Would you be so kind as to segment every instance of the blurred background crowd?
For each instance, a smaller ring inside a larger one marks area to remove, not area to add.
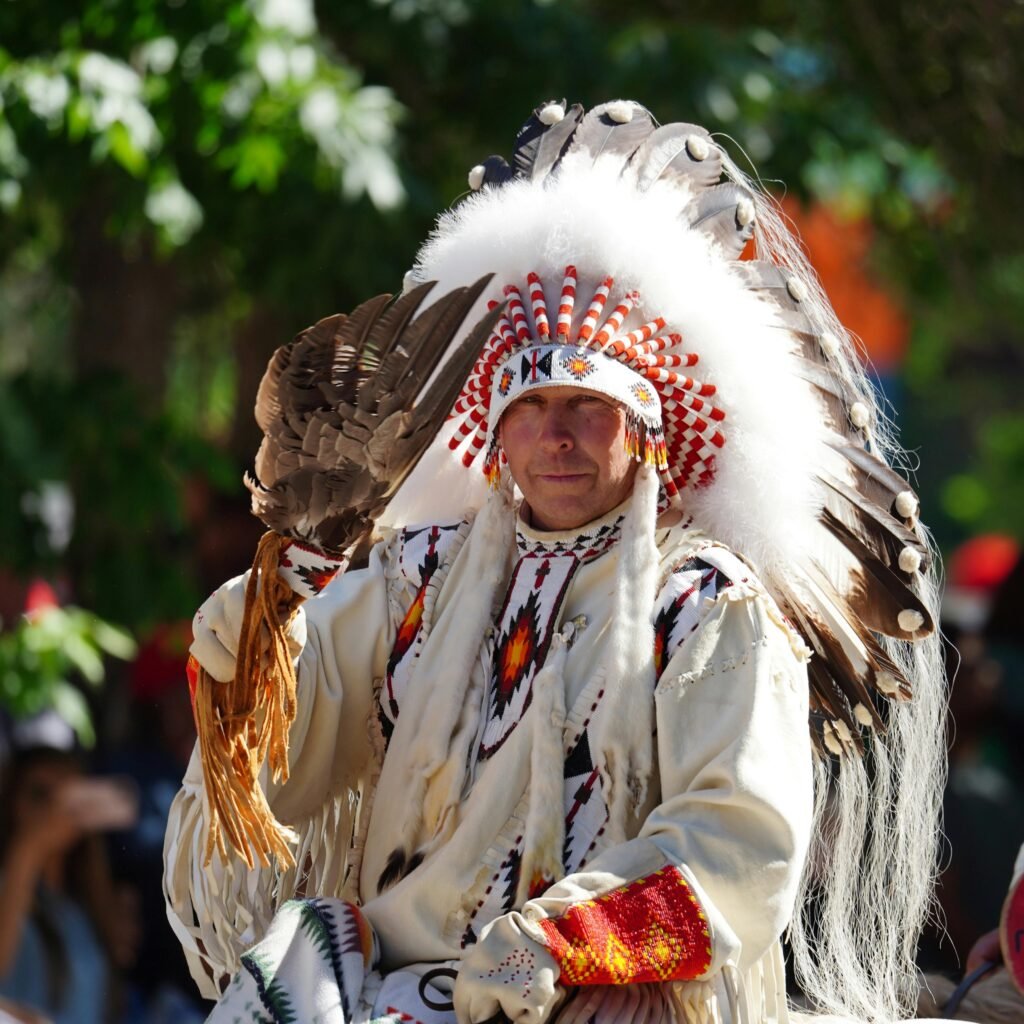
[[[183,668],[193,610],[215,585],[248,567],[260,533],[240,481],[259,440],[250,410],[270,352],[312,321],[399,286],[435,214],[466,190],[467,170],[492,152],[508,153],[515,129],[537,103],[556,96],[590,105],[616,96],[638,99],[661,120],[703,123],[784,203],[845,325],[856,334],[899,429],[928,522],[946,559],[951,762],[939,920],[921,947],[921,968],[958,976],[971,943],[995,924],[1024,829],[1024,653],[1018,624],[1024,599],[1024,407],[1019,398],[1024,349],[1024,67],[1024,6],[1017,0],[633,0],[344,0],[4,0],[0,5],[0,602],[0,992],[19,1020],[146,1022],[202,1020],[176,942],[164,920],[159,878],[163,823],[194,738]]]

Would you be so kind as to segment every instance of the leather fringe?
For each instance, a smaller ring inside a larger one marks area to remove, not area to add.
[[[195,698],[195,713],[204,777],[207,832],[204,867],[210,864],[215,847],[226,865],[230,847],[252,870],[256,858],[265,868],[273,855],[283,871],[295,865],[290,845],[296,842],[295,832],[275,819],[258,776],[268,760],[273,782],[288,779],[288,732],[296,713],[296,675],[288,647],[288,629],[304,598],[294,593],[277,571],[283,537],[269,530],[261,537],[248,583],[234,680],[221,684],[199,668]]]

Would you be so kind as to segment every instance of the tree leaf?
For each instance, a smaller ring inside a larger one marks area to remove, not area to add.
[[[53,688],[52,695],[53,709],[74,729],[82,746],[91,747],[95,744],[95,731],[88,704],[80,691],[69,683],[62,681]]]

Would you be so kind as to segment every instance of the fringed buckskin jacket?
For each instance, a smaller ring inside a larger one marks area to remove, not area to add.
[[[264,937],[277,910],[293,897],[336,897],[357,905],[374,938],[366,966],[368,1019],[383,1015],[388,976],[460,961],[490,923],[511,912],[554,959],[567,995],[552,1019],[785,1021],[786,1003],[780,936],[788,923],[808,847],[812,815],[812,758],[808,726],[807,651],[745,561],[683,524],[658,529],[655,607],[633,615],[652,651],[630,654],[631,623],[621,621],[632,568],[622,563],[628,503],[578,531],[542,534],[516,519],[514,538],[477,519],[398,530],[374,547],[367,568],[347,572],[304,606],[305,639],[298,657],[298,711],[290,736],[290,780],[281,787],[264,782],[275,815],[298,833],[297,867],[288,872],[204,863],[204,779],[196,752],[172,809],[165,850],[167,908],[200,989],[214,998],[246,949]],[[244,585],[240,578],[213,595],[202,629],[221,630]],[[497,566],[493,583],[481,578],[480,565]]]

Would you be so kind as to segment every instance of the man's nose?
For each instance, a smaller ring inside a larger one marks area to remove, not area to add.
[[[540,433],[539,443],[546,447],[561,450],[571,450],[575,444],[575,439],[569,418],[565,410],[555,406],[550,406],[546,409]]]

